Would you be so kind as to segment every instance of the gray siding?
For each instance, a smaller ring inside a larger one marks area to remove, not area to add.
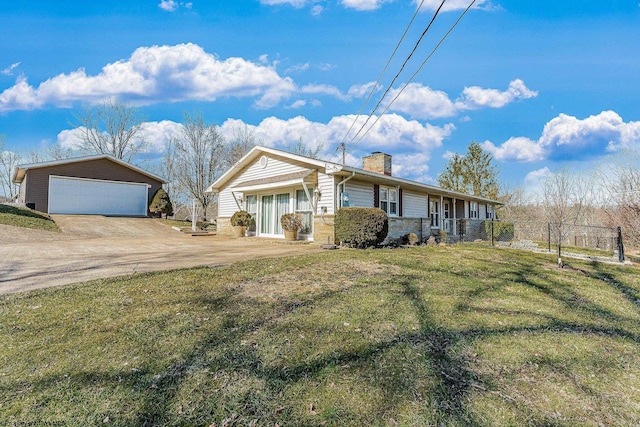
[[[348,181],[346,184],[346,191],[349,195],[349,205],[353,207],[374,207],[374,185],[370,183],[366,183],[354,181]]]
[[[428,215],[428,197],[426,194],[422,194],[412,193],[407,191],[403,191],[403,217],[412,218],[426,218]]]

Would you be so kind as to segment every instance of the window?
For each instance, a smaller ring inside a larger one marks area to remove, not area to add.
[[[256,230],[257,203],[257,195],[246,195],[246,210],[251,216],[253,220],[251,225],[248,227],[247,231],[251,232],[255,232]]]
[[[295,212],[301,216],[302,220],[302,227],[299,231],[299,233],[304,234],[311,234],[313,229],[313,209],[312,204],[309,200],[306,191],[302,189],[296,191],[296,199]],[[313,187],[308,187],[309,193],[312,194],[314,190]]]
[[[470,218],[475,219],[479,218],[478,217],[478,203],[476,202],[470,202]]]
[[[381,209],[390,216],[398,216],[398,192],[396,188],[380,187],[380,209]]]
[[[438,227],[440,226],[439,219],[439,202],[437,201],[430,201],[429,208],[431,216],[431,227]]]
[[[486,216],[487,219],[494,219],[494,207],[491,205],[487,205]]]

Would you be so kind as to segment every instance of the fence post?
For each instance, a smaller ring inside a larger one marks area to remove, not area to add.
[[[550,254],[551,250],[551,224],[552,223],[548,222],[548,251]]]
[[[618,247],[619,261],[623,263],[625,258],[624,253],[624,247],[622,238],[621,227],[617,227],[617,243]]]

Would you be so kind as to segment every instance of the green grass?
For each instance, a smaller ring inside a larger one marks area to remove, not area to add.
[[[131,276],[0,297],[0,424],[49,422],[64,425],[140,426],[145,425],[373,426],[478,425],[636,425],[640,417],[640,276],[637,268],[572,261],[567,268],[558,269],[552,256],[464,243],[456,246],[364,251],[342,250],[289,258],[247,262],[215,269],[203,268]]]
[[[0,224],[26,228],[39,229],[59,232],[60,230],[56,223],[47,215],[40,212],[24,208],[20,208],[8,205],[0,204]]]

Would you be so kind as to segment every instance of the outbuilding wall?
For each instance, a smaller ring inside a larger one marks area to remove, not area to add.
[[[84,161],[29,169],[21,185],[21,192],[25,204],[33,203],[35,210],[48,213],[49,177],[51,175],[125,182],[148,183],[151,187],[148,193],[148,205],[157,191],[162,187],[162,182],[106,159],[96,159]],[[24,193],[22,193],[22,186],[24,186]]]

